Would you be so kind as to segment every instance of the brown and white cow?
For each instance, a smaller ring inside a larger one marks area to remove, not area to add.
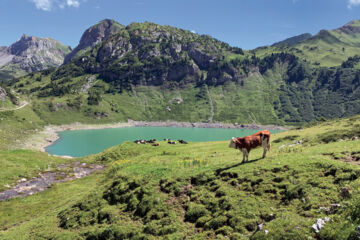
[[[229,147],[232,148],[239,149],[242,153],[243,151],[243,162],[245,162],[245,157],[247,162],[248,160],[249,154],[251,150],[260,146],[264,147],[263,158],[267,157],[266,156],[266,152],[270,150],[270,132],[266,130],[263,130],[249,136],[234,138],[230,141]]]

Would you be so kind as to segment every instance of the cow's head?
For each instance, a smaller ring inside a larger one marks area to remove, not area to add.
[[[229,148],[236,148],[236,143],[237,139],[233,137],[230,141],[229,146]]]

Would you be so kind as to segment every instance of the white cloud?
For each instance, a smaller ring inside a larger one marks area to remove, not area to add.
[[[360,0],[348,0],[348,6],[346,6],[350,9],[354,6],[360,5]]]
[[[76,8],[80,6],[81,2],[85,2],[87,0],[29,0],[35,4],[36,8],[45,11],[50,11],[56,8],[64,9],[66,7],[74,7]]]
[[[52,7],[52,1],[50,0],[31,0],[31,2],[33,2],[35,4],[36,8],[40,9],[44,11],[51,11]]]
[[[70,7],[79,7],[80,6],[80,2],[77,0],[67,0],[67,5]]]

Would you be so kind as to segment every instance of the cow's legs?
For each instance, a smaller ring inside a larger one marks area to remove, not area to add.
[[[262,158],[265,158],[266,156],[267,151],[267,147],[265,147],[264,150]]]
[[[241,149],[241,150],[243,154],[243,158],[242,163],[244,163],[247,155],[247,150],[245,149]]]
[[[264,139],[263,143],[262,141],[262,145],[263,149],[264,149],[262,158],[265,158],[266,156],[266,155],[268,148],[268,143],[267,139]]]

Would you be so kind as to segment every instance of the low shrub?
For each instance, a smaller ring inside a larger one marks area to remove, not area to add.
[[[185,215],[185,220],[190,222],[194,223],[200,218],[206,216],[210,214],[209,212],[204,205],[193,203],[189,203]]]

